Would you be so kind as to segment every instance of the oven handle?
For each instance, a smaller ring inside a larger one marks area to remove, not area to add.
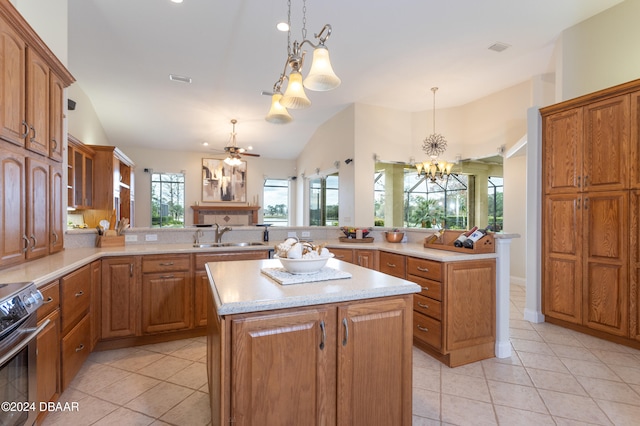
[[[31,333],[27,338],[22,340],[17,346],[13,348],[6,354],[0,359],[0,365],[4,365],[5,363],[9,361],[17,354],[25,348],[43,329],[49,325],[51,319],[46,319],[41,325],[36,328],[30,328],[24,330]]]

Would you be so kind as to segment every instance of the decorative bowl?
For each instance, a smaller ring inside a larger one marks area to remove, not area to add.
[[[393,232],[389,231],[385,232],[386,241],[393,243],[397,243],[401,242],[404,236],[404,232]]]
[[[326,264],[329,258],[335,257],[331,252],[329,257],[325,257],[308,259],[292,259],[275,256],[281,263],[284,268],[291,274],[311,274],[319,272]]]

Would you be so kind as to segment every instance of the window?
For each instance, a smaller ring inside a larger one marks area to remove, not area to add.
[[[286,179],[266,179],[264,183],[263,194],[263,223],[278,226],[288,226],[289,222],[288,220],[289,186],[289,181]]]
[[[498,232],[503,229],[503,178],[499,177],[489,177],[488,182],[488,225],[492,231]]]
[[[184,209],[185,178],[183,173],[152,173],[151,186],[151,227],[184,227]]]
[[[339,220],[339,184],[338,173],[334,173],[323,178],[310,179],[309,203],[310,215],[310,226],[338,226]]]

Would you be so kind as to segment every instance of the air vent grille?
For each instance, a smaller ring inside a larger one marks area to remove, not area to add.
[[[497,42],[488,47],[488,49],[497,52],[501,52],[507,49],[512,46],[508,44],[500,42]]]

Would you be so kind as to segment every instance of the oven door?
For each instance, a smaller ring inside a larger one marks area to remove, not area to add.
[[[35,422],[38,412],[36,397],[37,393],[36,366],[36,336],[48,325],[49,320],[44,321],[40,326],[36,328],[36,314],[31,314],[20,326],[0,342],[0,405],[0,425],[4,426],[25,425],[31,425]]]

